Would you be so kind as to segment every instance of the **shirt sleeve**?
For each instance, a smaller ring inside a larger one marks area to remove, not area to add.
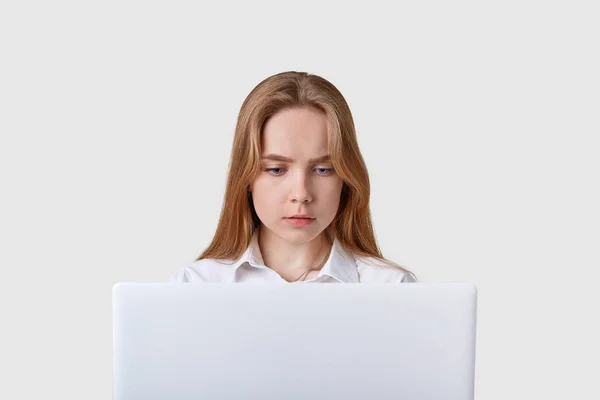
[[[408,271],[406,271],[406,272],[402,278],[401,281],[401,283],[416,283],[418,282],[416,277],[412,272]]]
[[[170,283],[186,283],[190,281],[189,276],[189,274],[186,267],[181,267],[174,275],[173,274],[169,280]]]

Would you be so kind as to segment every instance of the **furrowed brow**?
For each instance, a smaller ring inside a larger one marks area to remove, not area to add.
[[[268,154],[261,157],[261,160],[282,161],[285,162],[294,162],[294,159],[280,155],[276,154]],[[328,162],[331,160],[330,155],[327,155],[319,157],[309,160],[312,163],[324,162]]]

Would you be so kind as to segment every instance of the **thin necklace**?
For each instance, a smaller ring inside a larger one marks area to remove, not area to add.
[[[293,281],[291,282],[296,282],[307,275],[309,272],[314,271],[321,269],[324,264],[325,264],[327,259],[329,255],[329,253],[327,253],[322,261],[318,266],[307,270],[296,279]],[[302,279],[303,281],[306,279]]]

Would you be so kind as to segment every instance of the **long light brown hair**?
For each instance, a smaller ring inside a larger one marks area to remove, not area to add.
[[[322,77],[305,72],[287,71],[266,78],[253,89],[242,104],[238,117],[229,165],[228,175],[223,204],[216,232],[211,243],[197,259],[238,260],[247,248],[255,230],[261,223],[254,208],[249,188],[261,171],[261,136],[264,125],[269,118],[284,109],[305,108],[324,113],[327,119],[328,147],[334,169],[343,182],[339,207],[335,218],[325,231],[330,244],[336,237],[342,246],[356,256],[373,257],[388,265],[404,269],[400,266],[384,258],[376,241],[370,214],[370,182],[366,166],[358,146],[353,118],[349,107],[343,96],[334,85]]]

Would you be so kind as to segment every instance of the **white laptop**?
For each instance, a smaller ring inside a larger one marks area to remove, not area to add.
[[[477,289],[472,284],[341,284],[335,283],[247,284],[118,283],[113,287],[114,400],[283,399],[424,399],[465,400],[474,398],[474,375]]]

